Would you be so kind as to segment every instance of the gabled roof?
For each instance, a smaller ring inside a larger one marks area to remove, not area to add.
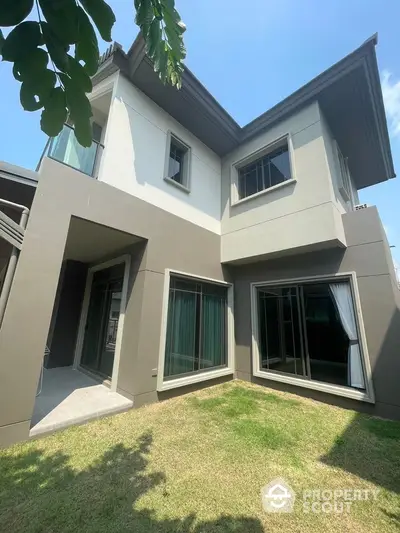
[[[199,81],[186,66],[182,78],[182,87],[179,91],[168,85],[163,85],[154,71],[152,63],[146,55],[142,37],[140,33],[126,55],[117,44],[103,56],[98,72],[94,78],[94,84],[118,69],[136,86],[220,156],[224,156],[242,143],[260,134],[278,122],[297,112],[303,107],[317,100],[344,155],[349,158],[349,165],[358,189],[395,177],[375,49],[377,38],[376,34],[363,43],[360,47],[244,127],[240,127]]]

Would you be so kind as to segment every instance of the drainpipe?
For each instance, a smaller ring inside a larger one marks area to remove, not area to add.
[[[7,303],[9,296],[19,256],[19,250],[13,245],[7,268],[0,296],[0,327],[1,327],[3,320]],[[29,210],[25,205],[17,204],[0,198],[0,204],[14,209],[22,211],[19,224],[22,229],[25,230],[27,223],[29,214]]]

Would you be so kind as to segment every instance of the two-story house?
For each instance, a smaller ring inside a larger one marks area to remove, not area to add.
[[[79,375],[112,402],[103,411],[95,396],[79,396],[78,414],[69,423],[151,402],[235,377],[388,417],[400,418],[399,295],[390,251],[376,207],[359,206],[358,190],[395,177],[375,52],[376,36],[245,127],[240,127],[186,68],[181,91],[161,84],[138,36],[127,55],[115,44],[102,59],[91,96],[93,110],[93,142],[90,148],[79,147],[68,124],[56,139],[50,139],[36,173],[4,164],[0,167],[0,197],[30,208],[27,225],[14,252],[15,275],[6,267],[11,244],[5,245],[2,257],[4,315],[0,332],[0,442],[4,445],[39,433],[36,423],[50,414],[40,412],[40,401],[49,403],[60,412],[42,432],[63,426],[63,383]]]

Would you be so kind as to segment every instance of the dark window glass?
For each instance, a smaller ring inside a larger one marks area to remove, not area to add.
[[[239,169],[239,199],[245,198],[283,182],[291,178],[290,164],[289,157],[288,146],[286,145],[273,151],[253,162]]]
[[[168,177],[181,184],[184,184],[184,163],[186,151],[176,144],[172,139],[170,147],[169,163],[168,172]]]
[[[226,330],[227,288],[222,286],[184,278],[172,277],[170,284],[164,371],[164,378],[171,378],[226,366],[227,362],[227,335]]]
[[[339,309],[331,283],[312,283],[302,285],[277,287],[260,287],[257,291],[258,315],[258,343],[261,369],[275,373],[294,374],[305,379],[361,389],[366,388],[360,385],[360,378],[352,378],[352,364],[356,364],[356,360],[351,358],[352,347],[359,339],[351,341],[342,321],[344,312]],[[348,282],[341,282],[342,288],[346,287],[349,294],[350,290]]]

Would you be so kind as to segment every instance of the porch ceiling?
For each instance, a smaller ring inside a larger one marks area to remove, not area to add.
[[[130,234],[86,220],[75,217],[71,217],[68,235],[64,255],[64,259],[70,259],[83,262],[92,263],[143,240],[143,239],[137,236]]]

